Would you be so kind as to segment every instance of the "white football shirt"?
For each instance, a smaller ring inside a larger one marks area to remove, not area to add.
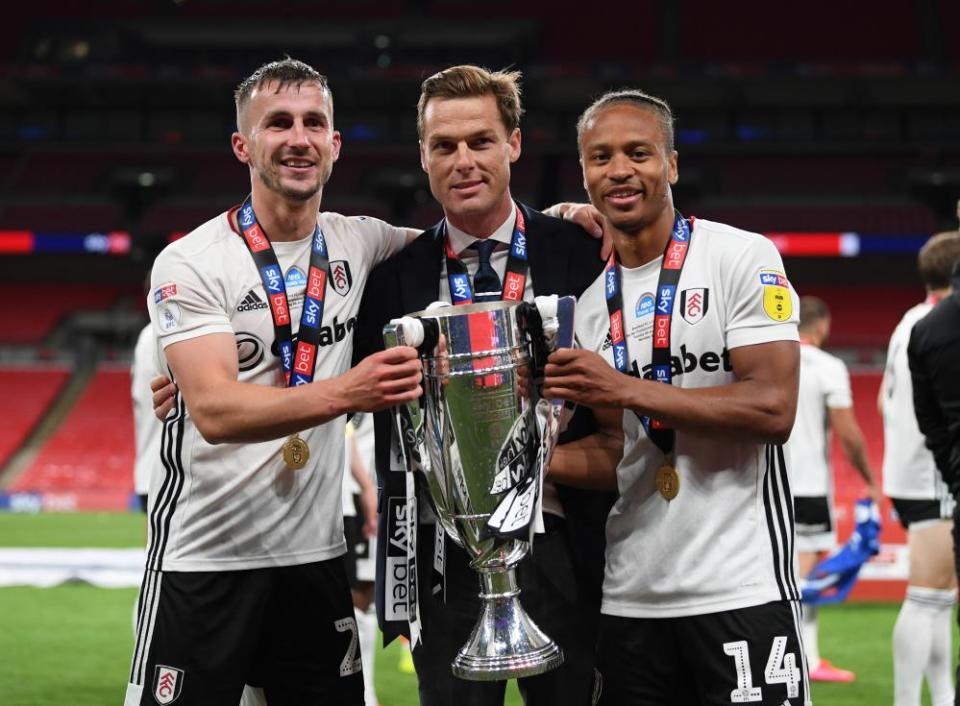
[[[311,449],[309,463],[301,471],[287,468],[281,458],[282,439],[258,443],[209,444],[199,433],[179,396],[176,409],[164,423],[162,446],[164,472],[155,474],[151,488],[149,568],[182,571],[241,569],[300,564],[330,559],[345,552],[342,523],[341,489],[344,460],[344,417],[300,433]],[[163,349],[176,342],[215,333],[231,333],[237,342],[240,382],[278,387],[284,384],[280,360],[273,351],[274,329],[263,286],[252,256],[224,213],[167,247],[154,263],[149,309],[159,344]],[[331,262],[314,379],[335,378],[349,369],[352,355],[352,334],[362,293],[371,267],[403,248],[407,232],[376,219],[321,212],[319,222],[327,242]],[[312,237],[299,240],[272,244],[286,281],[294,333],[299,329]]]
[[[896,327],[889,343],[882,384],[883,404],[884,454],[882,470],[884,495],[900,499],[939,500],[950,496],[949,491],[936,467],[932,453],[925,447],[925,439],[918,427],[914,410],[912,385],[907,356],[907,346],[913,326],[934,307],[930,300],[909,309]]]
[[[797,598],[791,494],[779,447],[746,441],[709,438],[683,432],[676,433],[676,467],[680,477],[679,495],[668,503],[655,488],[655,474],[665,455],[647,436],[635,413],[624,411],[625,449],[617,471],[619,496],[607,522],[607,549],[602,612],[622,617],[668,617],[702,614]],[[781,259],[773,244],[762,236],[704,220],[696,220],[688,256],[677,288],[672,323],[673,385],[684,388],[716,386],[735,382],[728,354],[731,349],[782,340],[797,341],[797,298],[784,273]],[[649,376],[656,291],[662,257],[639,268],[622,270],[625,333],[634,374]],[[597,351],[613,366],[603,275],[581,297],[577,311],[577,335],[582,346]]]
[[[790,463],[793,492],[794,496],[809,497],[832,496],[832,482],[829,463],[830,441],[828,409],[850,409],[853,404],[848,370],[842,360],[812,345],[803,343],[801,347],[800,381],[796,419],[791,436],[786,446]]]
[[[156,339],[151,325],[147,324],[140,332],[134,350],[131,372],[131,395],[133,412],[136,453],[134,471],[134,492],[139,495],[148,495],[151,479],[155,469],[162,468],[160,458],[161,422],[154,416],[150,380],[160,375],[156,361]]]

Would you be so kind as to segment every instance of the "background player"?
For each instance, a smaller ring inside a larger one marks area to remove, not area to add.
[[[831,317],[826,303],[818,297],[801,297],[799,330],[801,346],[800,380],[796,420],[787,448],[792,474],[800,576],[804,578],[824,555],[836,547],[837,540],[833,515],[833,486],[829,461],[831,428],[839,441],[844,453],[866,484],[869,497],[879,505],[881,498],[867,456],[865,442],[854,413],[849,373],[843,361],[822,350],[830,331]],[[818,608],[806,603],[803,607],[804,619],[804,640],[811,681],[847,682],[855,680],[855,673],[835,667],[820,657],[818,635]]]
[[[920,706],[922,681],[925,675],[934,706],[954,703],[954,688],[951,667],[951,613],[956,602],[957,581],[952,553],[953,499],[918,428],[907,356],[907,346],[913,326],[950,292],[950,273],[960,258],[960,232],[938,233],[928,240],[918,254],[918,271],[927,291],[927,299],[906,312],[891,337],[878,402],[884,426],[883,486],[907,532],[909,551],[909,570],[907,591],[893,633],[895,706]]]
[[[603,681],[600,704],[757,703],[776,705],[808,703],[809,695],[799,633],[799,599],[793,561],[792,501],[782,447],[792,428],[796,403],[799,355],[796,326],[796,296],[784,275],[779,254],[766,238],[717,223],[687,221],[674,211],[671,187],[678,179],[677,154],[673,147],[673,116],[666,102],[636,90],[606,94],[585,111],[577,127],[584,179],[592,204],[606,217],[618,254],[579,300],[577,330],[583,350],[563,350],[551,355],[544,393],[594,407],[623,408],[624,452],[615,480],[620,494],[607,522],[607,549],[598,662]],[[609,477],[600,453],[580,473]]]

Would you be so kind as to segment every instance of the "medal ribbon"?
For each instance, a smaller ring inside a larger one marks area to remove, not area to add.
[[[269,239],[257,221],[252,204],[252,197],[248,195],[238,211],[238,221],[244,241],[255,262],[269,302],[274,328],[274,337],[281,360],[286,384],[292,386],[310,383],[313,379],[324,307],[326,286],[330,273],[329,256],[324,236],[318,222],[315,228],[312,239],[308,277],[296,348],[294,352],[290,312],[283,273]]]
[[[522,302],[526,282],[528,265],[528,255],[525,222],[521,209],[517,206],[516,215],[516,222],[511,240],[510,252],[507,263],[501,296],[502,300]],[[454,250],[444,222],[444,235],[446,256],[447,275],[453,305],[471,304],[473,300],[472,286],[466,266]]]
[[[688,252],[691,240],[693,218],[687,221],[677,211],[670,239],[665,249],[658,279],[651,360],[653,379],[661,383],[672,384],[671,346],[671,324],[678,283]],[[615,250],[608,260],[605,269],[605,292],[609,317],[609,330],[613,351],[614,364],[618,371],[627,374],[629,369],[629,355],[624,325],[623,300],[619,262]],[[648,417],[638,415],[649,438],[668,456],[673,451],[675,440],[675,431]]]

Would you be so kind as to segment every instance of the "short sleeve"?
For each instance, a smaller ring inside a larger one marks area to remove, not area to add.
[[[844,409],[851,408],[853,404],[849,373],[845,364],[840,359],[831,359],[830,364],[825,371],[824,390],[824,396],[826,407],[833,409]]]
[[[161,347],[165,348],[173,343],[214,333],[234,333],[223,292],[217,293],[217,279],[209,273],[199,271],[195,262],[191,262],[182,249],[169,247],[159,255],[154,264],[151,277],[151,287],[147,303],[154,332]]]
[[[772,242],[761,236],[750,240],[748,247],[723,260],[730,270],[721,274],[725,283],[727,313],[726,328],[727,348],[732,349],[744,346],[782,340],[793,341],[799,340],[797,329],[799,317],[799,302],[796,293],[786,276],[781,257]]]
[[[408,236],[416,232],[408,228],[394,226],[380,219],[364,216],[345,217],[348,227],[356,233],[358,240],[364,251],[364,257],[370,269],[395,254],[405,247]]]

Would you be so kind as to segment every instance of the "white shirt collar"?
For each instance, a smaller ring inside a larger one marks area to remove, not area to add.
[[[464,253],[478,238],[459,229],[447,220],[446,225],[447,232],[453,246],[453,251],[462,257]],[[506,220],[487,238],[510,246],[516,221],[516,207],[514,206]],[[468,257],[473,251],[467,251]]]

